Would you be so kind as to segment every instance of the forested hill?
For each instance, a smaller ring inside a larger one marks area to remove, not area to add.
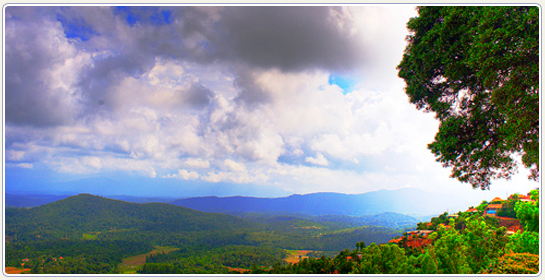
[[[393,191],[384,190],[358,194],[324,193],[314,193],[302,195],[293,195],[281,198],[260,198],[236,196],[232,197],[201,197],[182,199],[171,202],[173,204],[201,211],[232,214],[244,212],[261,213],[293,213],[311,215],[344,215],[355,216],[372,215],[387,212],[395,212],[413,216],[438,214],[446,211],[449,206],[454,210],[454,205],[446,205],[443,197],[414,189],[401,189]],[[463,207],[468,207],[464,203]]]
[[[38,236],[43,239],[52,238],[81,238],[83,233],[91,234],[98,232],[103,235],[109,234],[113,235],[123,232],[131,231],[138,232],[152,231],[173,232],[188,232],[238,229],[252,227],[252,223],[239,218],[223,214],[205,213],[174,205],[162,203],[152,203],[140,204],[121,201],[85,194],[81,194],[48,204],[28,209],[22,208],[6,208],[6,235],[11,236],[12,230],[17,229],[19,240],[26,238],[34,239]]]

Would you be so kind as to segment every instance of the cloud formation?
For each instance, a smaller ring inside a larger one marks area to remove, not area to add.
[[[61,174],[96,176],[110,172],[120,172],[155,178],[171,178],[182,181],[245,184],[279,189],[285,192],[337,191],[359,193],[375,189],[425,185],[420,178],[437,165],[425,147],[433,138],[437,125],[433,118],[415,110],[407,101],[401,80],[396,76],[395,67],[402,55],[406,33],[405,22],[416,13],[412,7],[374,6],[327,7],[323,6],[224,7],[218,6],[172,7],[31,7],[7,6],[5,36],[6,162],[11,166]],[[350,93],[330,78],[350,76]],[[391,19],[387,27],[382,20],[387,17]]]

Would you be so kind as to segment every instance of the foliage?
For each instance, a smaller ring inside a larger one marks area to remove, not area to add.
[[[154,254],[146,258],[146,263],[139,271],[139,273],[148,274],[168,273],[172,274],[187,273],[206,273],[210,274],[217,273],[229,273],[228,267],[249,269],[253,265],[271,267],[276,263],[280,263],[286,254],[284,250],[277,248],[257,247],[253,246],[231,245],[214,248],[189,246],[173,252]]]
[[[181,273],[177,266],[174,265],[169,263],[145,263],[141,269],[137,271],[138,273],[143,274],[177,274]]]
[[[537,274],[539,271],[539,255],[535,254],[525,253],[511,253],[505,255],[500,258],[498,262],[490,266],[487,272],[485,273],[490,274]]]
[[[413,272],[413,268],[408,262],[408,258],[404,250],[396,245],[390,244],[379,245],[371,244],[368,249],[362,252],[362,261],[354,266],[354,270],[353,273],[360,274],[407,274]]]
[[[539,235],[537,232],[525,231],[521,233],[516,233],[510,237],[510,241],[507,245],[506,249],[512,251],[516,253],[529,253],[539,255]]]
[[[146,256],[146,264],[134,270],[143,274],[190,274],[239,273],[240,269],[255,273],[279,274],[298,273],[309,274],[328,273],[399,274],[446,274],[481,273],[493,271],[513,271],[517,273],[531,272],[533,264],[527,267],[519,263],[522,258],[503,256],[505,252],[537,254],[539,250],[539,234],[535,231],[527,230],[506,238],[506,228],[498,226],[498,219],[459,212],[457,219],[449,218],[446,212],[431,219],[431,225],[435,230],[421,247],[401,246],[385,242],[402,232],[385,227],[369,226],[335,230],[315,220],[290,217],[268,217],[264,223],[250,223],[222,215],[199,213],[157,204],[134,205],[93,197],[84,196],[34,208],[39,210],[11,208],[6,213],[6,266],[20,267],[23,259],[30,259],[24,262],[24,267],[31,268],[31,273],[77,273],[119,273],[117,266],[124,258],[149,252],[156,244],[169,245],[176,250]],[[320,253],[308,254],[297,263],[289,264],[282,260],[286,257],[286,249],[320,251]],[[515,209],[530,230],[537,221],[535,216],[526,214],[527,207],[517,202]],[[114,222],[121,223],[121,218],[129,218],[127,213],[133,213],[132,222],[139,225],[117,224],[127,228],[104,228]],[[74,210],[74,201],[88,204],[80,206],[86,211]],[[157,219],[153,221],[142,216],[145,210]],[[69,220],[65,213],[77,213],[79,217]],[[70,232],[69,239],[57,238],[64,232]],[[179,224],[175,219],[181,219],[190,226]],[[226,224],[222,230],[215,227],[222,222]],[[525,203],[532,207],[538,208],[538,203]],[[513,265],[501,266],[500,260]],[[62,224],[58,221],[70,221],[74,224]],[[538,200],[538,191],[531,193]],[[97,209],[88,202],[96,202]],[[165,213],[173,208],[175,212]],[[164,214],[166,219],[159,219]]]
[[[135,240],[142,240],[142,232],[146,233],[146,241],[160,243],[172,236],[174,238],[184,232],[191,234],[201,231],[222,231],[253,228],[255,225],[241,219],[226,215],[200,212],[178,206],[161,203],[153,203],[141,204],[124,202],[86,194],[82,194],[48,204],[28,209],[18,208],[12,208],[6,209],[6,235],[18,241],[30,241],[68,238],[74,240],[84,237],[95,239],[110,239],[129,238]]]
[[[498,228],[488,225],[483,217],[472,216],[463,218],[466,226],[463,230],[456,230],[455,220],[451,219],[449,226],[439,225],[437,231],[430,235],[433,245],[416,250],[407,250],[395,244],[382,244],[378,245],[374,243],[368,246],[361,243],[356,243],[356,250],[352,251],[346,249],[340,252],[333,258],[322,257],[318,259],[305,259],[296,264],[277,266],[270,270],[258,269],[251,273],[295,273],[299,274],[326,273],[380,274],[457,274],[480,273],[489,268],[490,264],[494,264],[502,256],[508,240],[505,236],[506,228]]]
[[[479,206],[475,207],[475,208],[481,212],[485,212],[484,211],[487,207],[490,204],[485,200],[483,200]]]
[[[25,263],[25,267],[32,267],[32,273],[54,273],[58,274],[71,273],[116,273],[116,265],[121,262],[122,258],[146,252],[152,248],[149,244],[122,240],[111,241],[65,240],[51,240],[47,241],[36,241],[20,243],[8,243],[6,247],[6,266],[13,266],[18,267],[23,259],[30,259]]]
[[[519,219],[521,223],[524,227],[526,231],[539,232],[539,222],[540,224],[539,215],[539,194],[537,190],[532,190],[531,195],[535,201],[531,202],[523,202],[521,201],[517,202],[514,209],[516,213],[517,218]]]
[[[431,254],[435,260],[438,266],[438,271],[443,274],[463,274],[471,272],[467,259],[468,252],[468,247],[465,243],[464,236],[453,228],[447,229],[443,226],[440,226],[438,232],[439,238],[435,240],[434,246],[431,252]]]
[[[503,217],[512,218],[516,218],[515,206],[518,201],[518,199],[509,199],[503,203],[502,204],[502,208],[501,208],[497,211],[496,216]]]
[[[402,60],[398,66],[399,76],[406,81],[406,92],[411,102],[419,109],[435,113],[436,118],[441,122],[439,130],[429,147],[445,167],[453,167],[451,176],[463,182],[470,183],[474,188],[489,189],[491,179],[508,178],[515,172],[516,162],[511,156],[520,152],[524,166],[532,168],[530,178],[537,179],[539,164],[539,8],[527,6],[430,6],[417,8],[419,15],[409,21],[407,25],[412,35],[407,37],[408,43]]]

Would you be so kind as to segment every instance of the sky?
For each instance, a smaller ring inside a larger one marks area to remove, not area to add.
[[[513,193],[526,193],[540,184],[527,179],[529,172],[521,166],[511,181],[493,181],[489,191],[476,190],[449,177],[451,169],[442,167],[427,148],[439,128],[434,116],[417,110],[404,93],[405,84],[397,75],[396,67],[401,60],[408,33],[405,23],[417,14],[414,5],[397,5],[328,7],[324,6],[140,6],[124,7],[102,6],[9,6],[5,7],[4,78],[5,193],[59,194],[87,192],[104,195],[171,196],[180,197],[212,195],[274,197],[319,192],[362,193],[384,189],[414,188],[445,194],[445,200],[456,198],[479,201]]]

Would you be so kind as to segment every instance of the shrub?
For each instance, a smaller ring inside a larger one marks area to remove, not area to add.
[[[491,265],[485,274],[537,274],[539,271],[539,255],[532,254],[528,253],[511,253],[503,255],[496,264]]]

